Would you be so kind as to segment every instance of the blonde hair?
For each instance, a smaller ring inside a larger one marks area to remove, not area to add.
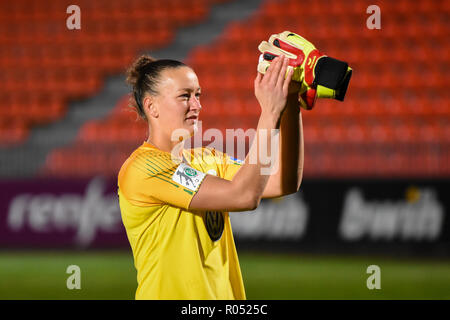
[[[176,60],[164,59],[158,60],[148,55],[140,55],[127,70],[126,74],[127,76],[126,81],[131,87],[132,85],[133,94],[130,98],[130,107],[134,108],[140,117],[147,121],[142,102],[142,98],[147,92],[153,95],[158,95],[157,87],[160,77],[162,71],[169,68],[176,68],[186,66],[184,63]]]

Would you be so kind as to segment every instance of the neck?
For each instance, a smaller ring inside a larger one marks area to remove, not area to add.
[[[152,132],[152,130],[149,130],[149,135],[147,141],[147,142],[151,144],[160,150],[170,153],[181,158],[182,156],[182,152],[184,148],[184,143],[180,143],[180,141],[172,141],[170,136],[166,136],[165,134],[160,131]]]

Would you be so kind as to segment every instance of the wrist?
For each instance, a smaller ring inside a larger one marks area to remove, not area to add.
[[[264,109],[261,113],[260,118],[260,122],[261,120],[264,124],[264,127],[273,128],[278,128],[279,126],[280,121],[281,117],[281,112],[273,111],[264,111]]]

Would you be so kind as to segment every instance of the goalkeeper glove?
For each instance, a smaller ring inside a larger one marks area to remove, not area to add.
[[[299,93],[299,101],[302,107],[306,109],[312,109],[317,98],[329,98],[343,101],[352,74],[352,70],[347,63],[327,56],[317,50],[314,45],[302,37],[294,33],[287,31],[281,32],[283,33],[271,35],[268,42],[264,41],[260,43],[258,49],[262,52],[258,66],[258,71],[264,74],[273,58],[282,54],[289,58],[289,67],[294,69],[293,80],[299,82],[301,86]]]

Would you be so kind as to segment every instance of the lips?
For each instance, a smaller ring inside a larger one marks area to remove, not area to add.
[[[194,116],[191,116],[185,119],[190,120],[188,119],[197,120],[198,118],[198,116],[196,115],[192,115]]]

